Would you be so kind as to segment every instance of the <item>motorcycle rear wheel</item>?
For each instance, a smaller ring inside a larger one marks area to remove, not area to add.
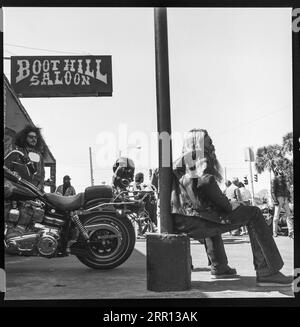
[[[135,234],[134,229],[130,221],[125,217],[119,217],[112,214],[101,214],[97,213],[93,215],[83,218],[82,222],[84,226],[99,224],[103,226],[89,232],[90,239],[93,243],[89,247],[89,256],[76,255],[77,257],[82,263],[91,268],[104,270],[116,268],[125,262],[129,257],[134,249],[135,241]],[[78,241],[83,241],[82,237],[81,235]]]

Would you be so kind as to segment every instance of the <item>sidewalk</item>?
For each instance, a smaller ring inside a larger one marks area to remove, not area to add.
[[[227,235],[223,237],[230,266],[237,268],[240,277],[234,279],[216,280],[211,280],[204,246],[196,241],[191,241],[191,250],[195,269],[192,273],[192,289],[182,292],[155,292],[147,290],[146,259],[146,239],[138,239],[134,250],[130,258],[121,266],[113,270],[101,271],[90,269],[84,266],[73,256],[48,260],[44,258],[6,257],[7,290],[5,300],[46,299],[81,299],[168,298],[225,298],[248,297],[293,297],[292,287],[270,288],[256,286],[252,255],[248,236],[234,237]],[[276,241],[285,263],[282,273],[293,275],[293,240],[287,237],[278,237]]]

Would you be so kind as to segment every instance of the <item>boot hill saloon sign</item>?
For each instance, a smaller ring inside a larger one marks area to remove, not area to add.
[[[112,71],[111,56],[21,56],[23,57],[15,56],[11,58],[11,85],[19,97],[59,97],[112,96]]]

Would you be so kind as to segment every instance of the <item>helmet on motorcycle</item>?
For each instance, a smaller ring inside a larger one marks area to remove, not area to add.
[[[121,157],[117,159],[113,167],[113,171],[114,173],[119,166],[124,167],[130,168],[134,170],[135,168],[135,166],[133,160],[129,158],[125,157]]]

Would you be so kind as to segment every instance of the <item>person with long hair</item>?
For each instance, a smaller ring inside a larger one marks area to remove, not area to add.
[[[24,155],[21,156],[16,152],[5,160],[5,165],[13,171],[17,170],[16,168],[18,164],[22,164],[30,162],[32,167],[32,172],[29,178],[29,181],[36,186],[39,190],[43,190],[44,186],[44,181],[45,175],[43,153],[44,152],[41,133],[40,128],[30,125],[26,125],[20,132],[16,134],[15,140],[14,149],[19,151]],[[30,158],[30,153],[36,153],[38,160],[34,163]]]
[[[213,142],[205,129],[193,129],[185,136],[181,157],[175,162],[173,171],[174,175],[171,199],[172,215],[176,232],[182,232],[197,240],[205,239],[207,254],[211,263],[211,278],[217,278],[236,275],[236,269],[228,267],[228,262],[222,238],[222,234],[243,226],[247,226],[251,244],[258,285],[263,286],[280,286],[291,284],[292,279],[284,275],[280,271],[284,264],[275,242],[259,208],[254,206],[241,205],[233,209],[228,199],[222,192],[218,184],[222,179],[221,167],[217,159]]]
[[[41,191],[43,191],[44,185],[45,172],[44,167],[42,138],[40,128],[31,125],[27,125],[16,135],[15,142],[12,151],[8,153],[4,160],[5,166],[37,187]],[[6,235],[6,240],[12,237],[24,235],[25,232],[31,221],[31,215],[21,215],[18,221],[18,224],[8,229]]]

